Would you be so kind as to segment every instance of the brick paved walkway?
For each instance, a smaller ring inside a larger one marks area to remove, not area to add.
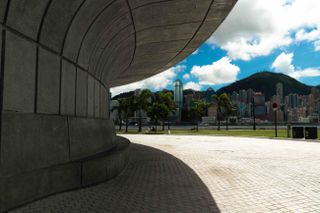
[[[55,195],[28,205],[13,212],[105,212],[242,212],[320,212],[320,144],[308,142],[280,141],[264,139],[255,139],[224,137],[194,136],[159,136],[131,135],[127,137],[133,142],[131,162],[125,172],[111,181],[100,185],[76,191]]]

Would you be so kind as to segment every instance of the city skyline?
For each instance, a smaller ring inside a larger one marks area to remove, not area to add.
[[[278,122],[283,123],[318,123],[320,120],[320,89],[315,87],[311,88],[310,93],[304,95],[291,92],[286,95],[284,92],[286,85],[280,82],[274,83],[275,92],[270,97],[266,97],[264,91],[250,88],[248,89],[240,89],[229,92],[227,94],[234,109],[234,114],[229,117],[236,123],[242,123],[249,124],[253,122],[253,116],[256,120],[259,123],[274,122],[274,113],[276,113]],[[170,91],[173,93],[173,99],[176,104],[176,113],[178,122],[185,122],[190,120],[188,114],[195,103],[202,101],[209,104],[205,115],[201,119],[203,123],[211,124],[217,122],[217,104],[213,97],[215,91],[210,87],[205,91],[196,91],[192,90],[185,93],[184,86],[180,80],[176,80],[173,84],[174,90]],[[138,89],[132,94],[135,95],[142,90]],[[276,111],[273,106],[273,105],[275,102],[277,105]]]

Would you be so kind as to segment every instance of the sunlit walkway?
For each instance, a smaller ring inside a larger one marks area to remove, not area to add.
[[[35,202],[16,211],[17,212],[122,212],[224,212],[320,212],[320,143],[270,140],[264,139],[198,136],[165,136],[143,135],[129,135],[128,138],[133,142],[131,162],[125,172],[112,181],[89,188],[57,195]]]

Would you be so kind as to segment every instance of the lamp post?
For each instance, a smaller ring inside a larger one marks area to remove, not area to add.
[[[273,107],[274,114],[274,118],[275,130],[275,136],[276,138],[278,134],[277,133],[277,112],[278,104],[277,103],[273,103],[272,107]]]
[[[255,104],[254,97],[252,97],[251,101],[252,105],[252,109],[253,119],[253,130],[256,130],[255,113]]]

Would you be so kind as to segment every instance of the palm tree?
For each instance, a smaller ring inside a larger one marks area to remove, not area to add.
[[[125,101],[127,101],[123,98],[119,98],[118,101],[118,106],[114,106],[111,110],[112,112],[116,110],[118,114],[119,127],[119,131],[123,130],[122,129],[122,114],[124,113],[125,107]]]
[[[218,95],[213,95],[213,97],[217,103],[217,114],[218,126],[218,130],[220,130],[220,125],[222,113],[224,110],[224,114],[227,116],[227,120],[228,120],[229,115],[230,115],[233,110],[230,100],[227,94],[225,93]],[[227,121],[226,122],[226,129],[228,129],[228,121]]]
[[[193,106],[192,105],[191,111],[190,113],[192,117],[196,124],[196,129],[198,132],[198,127],[199,123],[198,122],[200,121],[201,117],[205,115],[206,114],[206,110],[208,106],[208,103],[204,102],[199,100],[200,101],[196,101]]]
[[[139,120],[139,128],[138,132],[141,132],[142,130],[142,111],[147,111],[151,103],[150,102],[153,95],[151,91],[147,89],[143,89],[139,95],[135,97],[135,105],[134,110],[138,112]]]

